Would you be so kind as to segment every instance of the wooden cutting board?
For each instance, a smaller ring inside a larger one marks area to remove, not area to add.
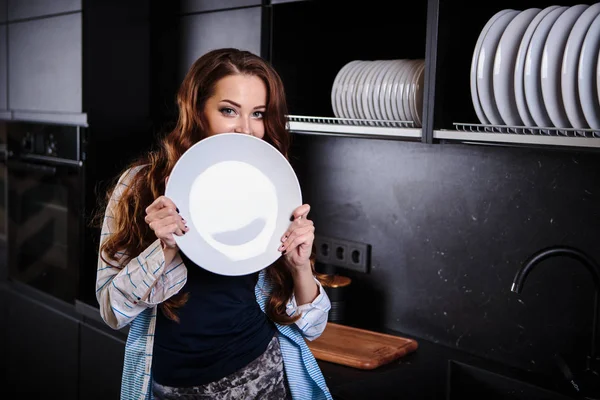
[[[313,341],[307,341],[308,346],[316,359],[344,365],[360,369],[370,370],[391,362],[405,355],[414,351],[418,348],[418,344],[415,340],[397,336],[365,330],[329,322],[321,336]]]

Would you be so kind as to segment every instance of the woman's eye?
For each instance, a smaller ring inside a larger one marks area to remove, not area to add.
[[[261,118],[261,120],[264,116],[264,111],[257,111],[253,113],[253,117],[257,118]]]
[[[220,112],[225,115],[233,115],[235,114],[235,110],[232,110],[234,109],[227,107],[225,107],[220,109]]]

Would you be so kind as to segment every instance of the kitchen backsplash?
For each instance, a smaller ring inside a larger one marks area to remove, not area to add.
[[[598,154],[542,149],[460,145],[428,145],[409,142],[295,135],[292,162],[299,174],[304,200],[312,205],[311,217],[321,234],[365,242],[372,246],[371,272],[365,275],[338,269],[338,273],[353,277],[347,313],[347,324],[378,330],[390,330],[454,347],[488,358],[530,370],[552,372],[554,352],[582,359],[589,350],[592,316],[593,283],[587,270],[573,260],[562,257],[544,261],[529,276],[520,295],[509,291],[519,265],[532,253],[549,245],[566,244],[578,247],[600,262],[600,249],[597,245],[597,236],[600,232],[599,188],[594,177],[600,169]]]

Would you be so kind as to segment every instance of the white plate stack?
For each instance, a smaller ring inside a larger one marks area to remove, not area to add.
[[[600,130],[600,65],[598,61],[600,50],[600,3],[592,5],[579,4],[570,7],[555,5],[544,8],[532,8],[524,10],[503,9],[491,17],[481,31],[473,53],[470,74],[470,88],[473,105],[479,121],[483,124],[515,126],[546,127],[586,129]]]
[[[397,60],[375,60],[371,61],[355,60],[348,63],[339,70],[334,81],[331,92],[331,102],[334,114],[338,118],[364,120],[364,125],[381,126],[395,126],[390,121],[414,122],[414,127],[421,127],[422,120],[423,86],[425,64],[423,59],[399,59]]]

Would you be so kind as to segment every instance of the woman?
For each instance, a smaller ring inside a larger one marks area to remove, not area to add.
[[[286,125],[286,106],[283,85],[277,73],[261,58],[248,52],[234,49],[218,49],[205,54],[192,65],[180,88],[177,99],[179,110],[177,126],[161,142],[158,150],[149,153],[129,166],[110,192],[104,209],[97,275],[96,291],[102,317],[114,330],[130,324],[125,354],[121,399],[287,399],[332,399],[317,364],[305,341],[317,338],[325,328],[330,302],[321,285],[321,277],[315,273],[312,253],[314,226],[307,216],[311,206],[305,204],[294,210],[289,228],[281,239],[281,258],[258,273],[239,277],[215,275],[193,264],[177,247],[173,235],[184,235],[189,229],[173,201],[163,195],[168,176],[180,156],[195,143],[208,136],[228,132],[253,135],[270,143],[286,157],[290,140]]]

